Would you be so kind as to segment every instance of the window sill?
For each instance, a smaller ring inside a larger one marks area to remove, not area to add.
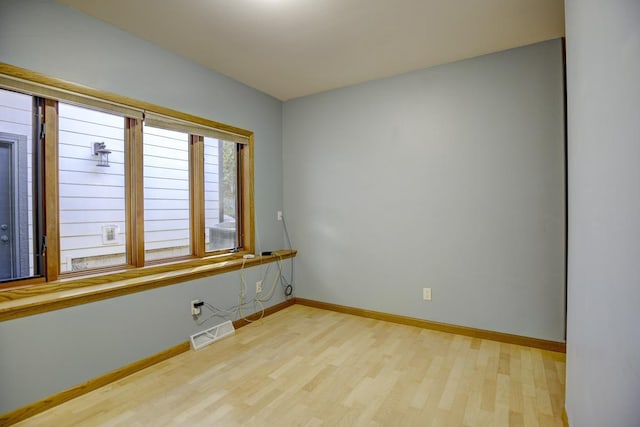
[[[160,266],[153,266],[107,274],[60,280],[39,285],[0,291],[0,322],[13,319],[65,308],[143,291],[209,276],[239,270],[242,266],[249,267],[295,257],[298,251],[281,250],[267,256],[258,256],[244,260],[241,255],[227,256],[222,259],[218,257],[211,257]]]

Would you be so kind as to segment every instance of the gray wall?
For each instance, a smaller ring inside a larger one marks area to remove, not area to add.
[[[604,2],[596,0],[566,0],[568,117],[569,139],[569,221],[567,375],[566,407],[571,425],[580,427],[599,426],[634,427],[640,425],[640,223],[640,36],[640,3],[636,0],[615,0]]]
[[[124,95],[255,131],[255,194],[258,249],[279,249],[284,247],[282,224],[276,221],[276,211],[282,209],[282,106],[281,102],[92,18],[50,1],[4,1],[0,2],[0,61],[78,83]],[[44,314],[0,323],[0,413],[4,413],[183,342],[197,330],[188,311],[189,301],[198,297],[221,307],[236,304],[240,275],[236,272],[161,289]],[[250,292],[265,270],[264,266],[250,269],[246,276]],[[279,288],[270,305],[285,299]]]
[[[424,319],[564,342],[565,282],[564,135],[562,52],[560,39],[289,101],[284,104],[284,179],[285,209],[299,255],[296,260],[297,296]],[[422,301],[422,287],[432,287],[433,301]]]

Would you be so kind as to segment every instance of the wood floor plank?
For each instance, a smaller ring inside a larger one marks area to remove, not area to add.
[[[19,423],[19,426],[161,426],[195,425],[242,426],[427,426],[561,426],[564,390],[564,354],[418,328],[298,305],[294,305],[237,331],[235,335],[196,352],[183,353]]]

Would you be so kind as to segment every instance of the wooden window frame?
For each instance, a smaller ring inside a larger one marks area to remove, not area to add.
[[[30,295],[57,291],[62,288],[67,289],[149,276],[160,272],[196,270],[205,265],[241,260],[244,254],[253,254],[255,249],[254,200],[254,141],[253,132],[141,101],[67,82],[7,64],[0,63],[0,87],[34,95],[41,93],[61,94],[59,99],[44,97],[44,183],[43,194],[45,208],[43,214],[47,239],[47,249],[42,278],[30,278],[0,283],[0,301],[2,301],[2,289],[34,288],[25,293]],[[232,141],[244,141],[238,144],[238,210],[241,215],[238,219],[240,249],[237,253],[205,252],[204,224],[204,138],[195,133],[189,136],[191,255],[186,257],[144,262],[143,131],[141,118],[127,116],[123,111],[142,111],[164,116],[222,135],[229,135]],[[115,105],[113,112],[125,118],[125,194],[126,240],[127,260],[125,265],[67,273],[60,273],[58,161],[58,99],[65,101],[64,96],[69,93],[74,103],[90,108],[99,108],[106,112]]]

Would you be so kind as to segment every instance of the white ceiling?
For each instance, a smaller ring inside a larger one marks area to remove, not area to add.
[[[61,3],[98,18],[141,38],[145,39],[281,100],[286,100],[349,85],[559,37],[564,35],[564,0],[108,0],[57,0]]]

